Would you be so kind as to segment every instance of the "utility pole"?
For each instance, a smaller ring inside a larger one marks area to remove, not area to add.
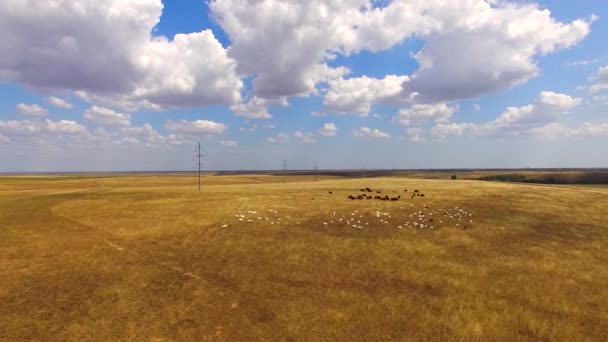
[[[198,159],[197,165],[198,167],[198,190],[200,193],[201,189],[201,173],[202,163],[202,159],[206,157],[207,156],[202,153],[201,145],[199,141],[198,143],[198,147],[196,150],[197,153],[193,156]]]
[[[283,165],[282,163],[283,168],[284,182],[285,183],[286,183],[287,167],[287,160],[283,160]]]

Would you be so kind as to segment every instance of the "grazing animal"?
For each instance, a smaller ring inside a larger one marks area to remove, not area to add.
[[[380,194],[382,192],[380,191],[376,191],[376,193]]]
[[[333,192],[331,191],[329,191],[329,194],[333,194]]]
[[[409,190],[405,189],[404,188],[404,192],[407,192]]]
[[[397,201],[400,199],[395,197],[390,199],[392,200],[390,201]]]
[[[366,190],[364,189],[360,189],[360,192],[366,192]]]
[[[360,194],[358,197],[357,195],[357,200],[362,200],[363,198],[362,194],[361,196]]]
[[[419,196],[424,197],[425,197],[425,194],[422,194]]]
[[[348,199],[354,200],[356,198],[354,196],[350,195],[349,194]]]
[[[369,188],[364,189],[368,192],[372,192],[373,191]]]
[[[414,190],[414,193],[419,193],[419,190]]]

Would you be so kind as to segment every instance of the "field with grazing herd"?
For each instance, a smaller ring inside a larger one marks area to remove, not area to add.
[[[339,340],[529,340],[608,340],[608,187],[528,184],[469,180],[425,179],[393,177],[375,178],[286,176],[258,175],[206,175],[203,180],[203,191],[198,193],[193,175],[176,174],[124,175],[23,176],[0,176],[0,341],[58,340],[67,341],[108,340],[150,341]]]

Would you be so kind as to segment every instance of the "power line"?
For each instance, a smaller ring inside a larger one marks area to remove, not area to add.
[[[287,169],[287,160],[283,160],[282,167],[283,165],[283,173],[284,179],[284,183],[286,183]]]
[[[203,165],[203,161],[202,161],[206,156],[206,155],[202,153],[201,145],[199,141],[198,146],[196,150],[197,153],[193,157],[198,159],[197,165],[198,167],[198,187],[199,193],[201,190],[201,169]]]

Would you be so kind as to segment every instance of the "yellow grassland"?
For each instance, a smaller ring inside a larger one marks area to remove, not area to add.
[[[98,177],[0,177],[0,340],[124,341],[365,340],[521,340],[600,341],[608,339],[608,188],[532,185],[461,180],[456,181],[405,178],[343,179],[335,177],[315,181],[309,176],[288,177],[251,175],[203,177],[203,192],[197,192],[194,178],[181,175]],[[382,195],[401,196],[400,201],[350,200],[346,197],[365,187],[382,190]],[[419,189],[427,197],[410,199],[413,189]],[[415,220],[426,223],[424,229],[412,226]]]

